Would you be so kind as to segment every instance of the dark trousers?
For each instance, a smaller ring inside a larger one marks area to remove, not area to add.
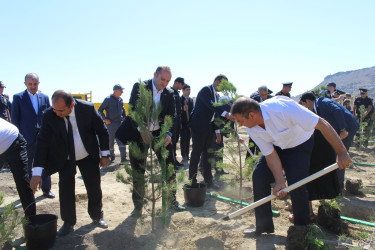
[[[211,171],[212,165],[212,161],[214,161],[215,155],[215,140],[216,136],[212,126],[209,126],[209,132],[202,134],[197,131],[191,130],[193,146],[192,144],[192,150],[189,168],[189,179],[194,181],[192,182],[197,182],[196,178],[197,176],[198,165],[200,160],[202,154],[202,162],[201,162],[203,169],[203,176],[206,183],[212,183],[213,176]]]
[[[177,162],[177,155],[176,153],[177,145],[180,135],[180,124],[181,124],[179,120],[177,123],[177,124],[175,132],[172,137],[172,144],[173,150],[174,162]]]
[[[282,150],[278,147],[274,146],[280,158],[287,179],[288,185],[290,185],[308,176],[311,154],[314,141],[312,136],[311,138],[302,144],[293,148]],[[267,164],[265,156],[262,154],[255,168],[252,179],[253,181],[253,185],[254,201],[257,201],[271,194],[271,188],[270,184],[274,181],[274,177]],[[308,198],[308,192],[305,185],[290,192],[292,202],[293,206],[294,222],[295,225],[306,225],[310,224]],[[256,223],[256,228],[260,231],[265,231],[274,229],[272,215],[271,202],[268,202],[256,208],[255,207]]]
[[[133,176],[133,185],[132,198],[134,205],[135,209],[141,210],[144,204],[145,186],[145,181],[144,177],[145,171],[145,159],[140,159],[135,157],[131,150],[129,150],[130,163],[132,168],[135,173]],[[174,165],[173,152],[173,148],[171,143],[167,145],[166,149],[168,153],[168,156],[166,160],[167,172],[167,184],[172,185],[176,183],[176,174],[174,168],[167,167],[171,164]],[[138,140],[137,145],[142,152],[147,152],[149,148],[142,142]],[[171,200],[172,202],[176,200],[176,190],[171,190]],[[152,132],[153,137],[156,138],[160,137],[160,130]],[[155,152],[158,159],[159,163],[161,163],[161,151],[159,150]],[[152,148],[153,148],[157,139],[155,139],[151,143]]]
[[[83,159],[76,162],[80,171],[83,180],[87,191],[88,203],[88,212],[90,216],[93,220],[103,218],[102,205],[102,198],[101,183],[100,170],[99,165],[97,161],[93,160],[91,156],[87,156],[87,157]],[[59,185],[60,207],[60,211],[62,220],[72,225],[76,225],[76,216],[75,193],[75,181],[76,167],[72,168],[69,165],[67,160],[64,167],[59,173]]]
[[[34,195],[29,183],[29,176],[27,168],[28,161],[26,147],[26,141],[20,133],[18,137],[4,153],[0,155],[0,160],[8,163],[14,179],[16,186],[21,202],[23,208],[26,216],[36,215],[36,208]]]
[[[186,125],[188,124],[182,124],[182,127],[180,131],[181,136],[180,141],[181,154],[184,159],[188,159],[189,158],[190,148],[190,141],[191,137],[190,128]]]
[[[33,161],[36,149],[36,142],[30,144],[27,144],[27,147],[28,165],[28,172],[30,179],[32,175],[32,173]],[[50,192],[51,188],[51,177],[46,175],[45,174],[43,170],[42,177],[42,191],[47,193]]]
[[[344,145],[348,152],[353,141],[356,131],[349,132],[349,135],[343,140],[342,141]],[[344,189],[345,171],[345,169],[337,169],[336,171],[337,173],[339,184],[341,191]]]
[[[119,139],[115,137],[116,132],[120,126],[121,125],[121,121],[112,121],[111,124],[107,125],[107,128],[109,136],[109,142],[110,154],[111,160],[114,160],[115,159],[114,148],[114,143],[115,139],[119,148],[121,160],[125,160],[126,156],[126,145],[122,143]]]

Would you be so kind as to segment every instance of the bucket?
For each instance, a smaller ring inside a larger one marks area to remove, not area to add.
[[[52,214],[39,214],[28,217],[28,223],[23,226],[24,231],[24,235],[26,243],[27,249],[31,250],[33,249],[37,249],[39,250],[52,248],[54,244],[56,239],[57,225],[57,216]]]
[[[206,193],[207,188],[205,184],[193,183],[195,184],[189,185],[185,184],[183,187],[184,192],[184,196],[186,205],[193,207],[202,207],[205,201]]]

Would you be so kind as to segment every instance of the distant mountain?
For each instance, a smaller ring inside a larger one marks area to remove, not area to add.
[[[342,72],[334,73],[336,74],[326,76],[323,81],[318,85],[311,90],[313,90],[320,87],[325,85],[330,82],[336,82],[337,88],[353,95],[359,96],[359,88],[364,88],[368,89],[368,96],[375,98],[375,66],[373,67],[367,68],[350,71]],[[293,98],[295,100],[298,96],[298,100],[300,95]]]

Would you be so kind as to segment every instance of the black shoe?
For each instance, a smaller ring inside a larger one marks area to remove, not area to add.
[[[60,237],[64,236],[74,231],[74,230],[73,226],[66,222],[65,221],[62,227],[61,227],[57,233],[57,236]]]
[[[187,209],[185,207],[181,205],[180,205],[176,200],[172,202],[170,208],[176,211],[183,211]]]
[[[98,226],[102,228],[108,228],[108,225],[106,221],[102,218],[98,219],[93,220],[93,223]]]
[[[142,209],[136,209],[136,208],[131,212],[130,216],[136,218],[138,218],[142,216]]]
[[[52,192],[43,192],[43,195],[44,197],[52,199],[56,197],[55,196]]]
[[[207,185],[207,188],[215,189],[216,190],[220,189],[220,186],[219,185],[214,183],[215,182],[213,182],[205,184]]]
[[[127,160],[127,158],[125,157],[121,159],[121,163],[125,163]]]
[[[223,168],[218,169],[220,168],[216,168],[216,174],[229,174],[229,172]]]
[[[263,233],[268,233],[266,234],[274,233],[274,229],[273,228],[271,229],[262,230],[258,230],[254,227],[255,228],[251,228],[244,230],[243,234],[244,233],[245,235],[252,236],[259,236]]]
[[[185,165],[176,160],[175,163],[176,166],[181,167]]]

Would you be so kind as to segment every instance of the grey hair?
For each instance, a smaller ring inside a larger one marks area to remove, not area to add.
[[[266,85],[261,85],[263,86],[258,87],[258,92],[263,91],[268,91],[268,89]]]
[[[171,70],[169,66],[158,66],[156,70],[156,74],[159,75],[162,71],[166,71],[170,73],[171,75]]]
[[[35,73],[28,73],[27,75],[26,73],[25,80],[26,83],[27,79],[37,80],[39,83],[39,76]]]

